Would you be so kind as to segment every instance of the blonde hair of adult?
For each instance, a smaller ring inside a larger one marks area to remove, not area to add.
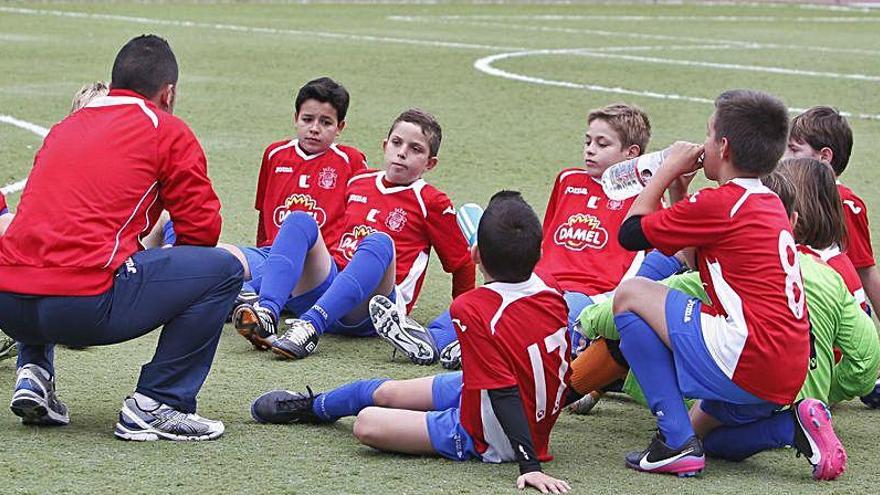
[[[84,107],[93,100],[99,97],[106,96],[109,91],[109,87],[107,83],[103,81],[97,81],[85,85],[74,95],[70,112],[71,114]]]

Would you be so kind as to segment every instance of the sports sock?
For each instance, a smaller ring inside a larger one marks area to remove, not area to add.
[[[703,444],[706,453],[711,456],[733,461],[741,461],[759,452],[766,450],[786,447],[794,444],[795,428],[792,410],[787,410],[775,414],[771,417],[747,424],[739,426],[717,428],[704,437]]]
[[[152,398],[142,394],[136,391],[132,396],[132,397],[141,409],[147,411],[152,411],[159,407],[161,403]]]
[[[374,405],[373,393],[389,378],[378,379],[358,380],[339,387],[335,389],[317,396],[312,407],[314,413],[320,418],[328,422],[333,422],[343,417],[356,415],[365,408]]]
[[[454,328],[450,313],[448,310],[437,316],[428,326],[427,330],[433,339],[437,349],[441,350],[453,342],[458,339],[457,335]]]
[[[636,276],[641,276],[656,281],[662,280],[681,271],[683,267],[682,263],[674,256],[667,256],[655,250],[648,253],[637,271]]]
[[[599,338],[591,343],[571,364],[572,371],[571,378],[571,386],[579,395],[584,395],[593,391],[599,391],[618,380],[626,378],[628,368],[620,365],[613,357],[604,338]]]
[[[615,323],[621,335],[620,349],[629,363],[632,370],[642,387],[652,412],[657,419],[658,426],[669,447],[675,449],[680,447],[694,434],[679,387],[672,353],[643,319],[636,314],[628,311],[615,316]]]
[[[360,242],[349,264],[337,276],[327,290],[310,309],[301,315],[301,319],[308,321],[313,325],[319,334],[323,334],[329,326],[349,313],[360,304],[373,295],[394,258],[394,243],[386,233],[375,233],[369,235]]]
[[[268,257],[265,263],[264,274],[260,289],[260,305],[269,309],[273,312],[277,320],[301,275],[308,252],[315,244],[319,234],[318,227],[314,219],[306,213],[300,212],[292,212],[284,221],[273,243]]]

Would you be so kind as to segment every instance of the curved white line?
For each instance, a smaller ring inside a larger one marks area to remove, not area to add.
[[[49,130],[39,125],[18,119],[9,115],[0,114],[0,123],[4,123],[12,125],[31,132],[43,138],[48,134]],[[0,190],[4,195],[14,193],[23,190],[27,182],[27,178],[3,186]]]
[[[714,99],[670,93],[663,93],[597,85],[547,79],[519,74],[496,68],[492,64],[500,60],[538,55],[567,54],[577,54],[581,49],[549,49],[547,50],[532,50],[497,54],[478,59],[473,63],[474,68],[489,75],[517,81],[551,86],[633,96],[637,96],[657,99],[683,101],[706,104],[714,104]],[[867,120],[880,120],[880,114],[841,112],[843,116]],[[789,112],[800,113],[806,110],[802,108],[789,108]]]

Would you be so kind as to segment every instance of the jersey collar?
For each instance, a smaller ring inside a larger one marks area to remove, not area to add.
[[[295,151],[302,159],[308,161],[316,158],[321,156],[326,153],[327,150],[325,150],[316,154],[310,155],[307,153],[299,146],[298,139],[294,139],[293,143]]]
[[[384,184],[383,180],[386,176],[386,172],[382,171],[376,175],[375,179],[376,187],[381,194],[391,194],[411,189],[421,189],[426,184],[424,179],[419,179],[412,183],[407,185],[387,186]]]

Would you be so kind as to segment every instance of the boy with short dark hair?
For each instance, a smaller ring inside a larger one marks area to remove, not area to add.
[[[344,222],[346,184],[352,177],[366,169],[365,155],[356,148],[337,144],[336,140],[345,127],[350,97],[345,87],[328,77],[321,77],[308,82],[297,93],[293,123],[297,134],[296,138],[279,141],[268,146],[264,152],[256,191],[255,208],[259,213],[256,241],[256,247],[224,244],[220,246],[236,255],[245,268],[245,286],[236,303],[256,301],[263,273],[273,269],[268,261],[270,248],[285,218],[293,212],[300,211],[314,218],[327,244],[331,247],[338,242]],[[258,349],[265,350],[266,346],[258,341],[251,341]]]
[[[503,191],[493,196],[479,224],[477,246],[470,251],[485,277],[486,285],[461,295],[452,304],[451,313],[464,355],[463,371],[404,381],[378,379],[357,381],[317,395],[275,390],[258,397],[251,406],[252,417],[262,423],[330,423],[346,416],[357,415],[353,432],[360,442],[384,451],[440,456],[459,461],[477,458],[492,463],[518,461],[520,470],[517,487],[533,486],[544,493],[566,493],[567,483],[543,474],[540,462],[552,459],[548,452],[550,433],[567,396],[569,342],[566,334],[565,303],[560,293],[532,271],[540,256],[541,226],[536,215],[517,192]]]
[[[360,174],[349,181],[345,197],[346,207],[342,235],[334,245],[325,244],[314,218],[298,211],[287,217],[271,249],[258,303],[239,305],[233,316],[236,327],[252,341],[259,342],[283,358],[300,359],[314,353],[321,333],[327,332],[353,336],[374,336],[375,332],[368,313],[369,297],[378,294],[387,295],[406,314],[415,304],[423,282],[431,249],[436,249],[445,271],[453,274],[453,297],[474,287],[474,266],[468,255],[467,245],[456,224],[454,207],[446,195],[424,181],[422,175],[437,165],[442,130],[433,115],[417,109],[409,109],[396,118],[383,144],[385,170]],[[299,318],[286,321],[288,328],[280,338],[274,338],[282,307],[290,308]]]
[[[639,276],[620,285],[614,297],[615,324],[620,331],[622,351],[644,391],[650,407],[658,421],[659,432],[645,450],[626,455],[627,467],[646,472],[694,475],[704,468],[705,458],[699,438],[718,427],[745,424],[771,416],[777,409],[793,402],[805,379],[810,353],[810,341],[803,286],[795,243],[787,214],[778,196],[761,183],[760,178],[772,172],[784,151],[788,134],[787,108],[777,98],[750,89],[722,92],[707,125],[707,138],[703,146],[678,142],[653,178],[633,204],[620,232],[621,245],[630,250],[654,248],[668,255],[687,248],[696,248],[697,266],[713,305],[703,305],[700,300]],[[721,185],[704,189],[665,210],[655,211],[663,192],[675,181],[689,181],[687,175],[699,168],[701,155],[705,176]],[[799,414],[812,417],[808,433],[825,456],[840,446],[827,419],[809,402]],[[703,399],[688,413],[683,396]]]
[[[852,131],[845,117],[833,108],[826,106],[816,106],[793,118],[785,158],[813,158],[828,164],[839,179],[847,167],[853,144]],[[856,269],[868,299],[876,309],[880,305],[880,274],[877,270],[872,247],[867,209],[864,201],[850,189],[838,181],[838,188],[844,208],[848,240],[845,252]]]

